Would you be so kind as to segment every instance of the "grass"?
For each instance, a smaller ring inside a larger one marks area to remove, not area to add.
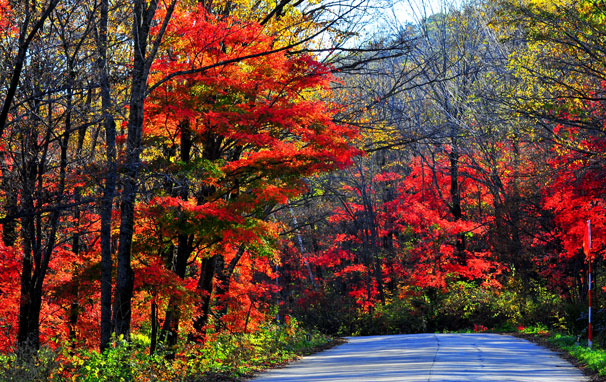
[[[548,348],[556,352],[579,368],[586,375],[591,377],[591,381],[606,382],[606,350],[600,348],[594,345],[593,349],[589,349],[585,343],[580,343],[576,336],[552,332],[549,332],[546,327],[528,327],[524,328],[520,327],[514,335],[531,341]]]
[[[599,376],[606,377],[606,350],[595,348],[591,349],[578,343],[576,337],[570,335],[552,334],[547,339],[548,342],[560,349],[565,351],[588,368],[596,372]]]

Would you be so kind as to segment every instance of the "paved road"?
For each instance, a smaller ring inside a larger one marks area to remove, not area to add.
[[[509,336],[494,334],[419,334],[413,335],[358,337],[348,338],[348,343],[303,359],[284,368],[260,374],[253,382],[292,382],[299,381],[318,382],[393,381],[404,382],[455,381],[518,381],[541,382],[570,382],[587,381],[580,371],[554,353],[530,342]]]

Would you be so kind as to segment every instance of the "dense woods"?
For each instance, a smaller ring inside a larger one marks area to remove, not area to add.
[[[481,328],[509,330],[520,325],[540,325],[585,335],[589,261],[593,269],[596,343],[606,345],[604,280],[606,161],[605,93],[606,81],[606,4],[602,1],[487,0],[443,4],[439,10],[421,2],[406,20],[392,17],[383,3],[362,1],[108,1],[0,1],[0,297],[0,370],[14,376],[29,373],[28,362],[38,358],[39,378],[94,380],[181,380],[223,370],[224,353],[243,360],[259,349],[273,354],[295,342],[313,342],[318,332],[334,335],[404,333]],[[582,249],[588,219],[593,233],[591,252]]]

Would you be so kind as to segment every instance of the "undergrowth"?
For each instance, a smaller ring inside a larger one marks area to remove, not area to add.
[[[118,341],[102,355],[96,350],[73,350],[68,347],[52,350],[44,348],[25,357],[18,357],[14,354],[0,355],[0,381],[22,382],[55,381],[59,382],[70,381],[92,382],[169,381],[199,382],[208,381],[237,381],[257,371],[280,365],[327,346],[333,339],[318,332],[304,331],[293,318],[288,324],[269,324],[254,333],[218,333],[211,336],[204,344],[190,343],[183,341],[178,348],[174,358],[167,357],[168,352],[162,348],[149,355],[149,341],[144,336],[134,335],[132,343]]]
[[[559,333],[549,331],[544,325],[536,325],[538,326],[518,327],[517,331],[524,338],[548,347],[554,350],[559,350],[565,353],[570,361],[581,367],[586,374],[593,376],[592,381],[606,381],[606,350],[602,348],[599,344],[594,343],[591,350],[587,345],[587,339],[582,340],[580,336]]]
[[[571,335],[553,334],[546,338],[548,342],[565,351],[577,360],[602,376],[606,376],[606,350],[594,347],[592,350],[590,348],[581,344],[577,341],[577,337]]]

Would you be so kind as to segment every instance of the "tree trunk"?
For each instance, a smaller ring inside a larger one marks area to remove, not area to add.
[[[211,257],[203,259],[201,266],[201,272],[199,281],[197,287],[198,292],[201,297],[201,301],[199,309],[199,315],[195,320],[193,325],[197,332],[199,339],[203,340],[206,330],[206,325],[207,325],[210,313],[210,308],[213,289],[213,278],[214,278],[218,254]]]
[[[150,318],[151,322],[151,334],[150,351],[150,355],[155,353],[156,348],[157,344],[157,332],[158,328],[157,315],[158,317],[157,310],[158,310],[156,300],[154,295],[151,304],[151,314]]]
[[[2,173],[2,181],[0,184],[0,188],[5,196],[5,201],[3,209],[9,219],[2,224],[2,238],[4,245],[9,247],[14,245],[17,239],[17,220],[12,216],[15,216],[18,210],[19,191],[14,188],[15,176],[14,171],[11,171],[6,164],[5,159],[6,155],[4,152],[0,152],[0,166]]]
[[[32,254],[33,248],[34,227],[33,216],[30,216],[23,219],[23,245],[24,255],[22,263],[21,278],[20,307],[19,312],[18,343],[21,351],[27,351],[31,346],[36,350],[39,346],[39,326],[38,326],[41,303],[41,294],[36,293],[33,276],[34,263]],[[26,202],[26,206],[31,204]],[[31,205],[33,208],[33,201]]]
[[[450,194],[451,202],[450,209],[455,221],[462,220],[462,215],[461,198],[459,184],[459,161],[460,155],[458,149],[454,128],[452,128],[451,133],[452,151],[448,154],[450,163]],[[464,265],[467,259],[465,254],[466,244],[465,234],[463,233],[458,235],[456,240],[457,258],[459,264]]]
[[[114,329],[117,336],[122,336],[125,340],[130,340],[131,308],[131,302],[133,294],[134,275],[131,265],[131,255],[134,226],[134,211],[138,188],[138,179],[140,168],[140,153],[142,149],[142,130],[144,119],[144,102],[147,89],[148,67],[146,60],[147,42],[151,20],[148,21],[148,14],[151,10],[145,10],[145,0],[135,0],[134,5],[133,25],[134,57],[130,92],[129,115],[127,134],[126,159],[120,210],[121,214],[117,265],[116,288],[114,298],[114,310],[113,315]],[[151,17],[156,12],[154,8]]]
[[[171,297],[167,308],[161,336],[164,340],[169,348],[173,349],[177,343],[180,318],[180,313],[178,301],[173,297]],[[180,279],[184,279],[187,267],[187,262],[191,255],[193,249],[192,246],[193,236],[185,233],[179,233],[177,239],[177,251],[175,256],[171,263],[171,268]],[[189,121],[182,121],[180,124],[180,158],[183,163],[189,163],[191,159],[192,137]],[[183,177],[178,185],[173,185],[172,195],[180,197],[183,200],[187,200],[190,194],[187,178]],[[173,359],[175,355],[171,349],[167,354],[167,359]]]
[[[77,339],[76,327],[79,316],[79,307],[78,294],[79,286],[76,284],[75,296],[70,305],[68,317],[68,321],[69,333],[68,337],[71,343],[71,346],[74,346]],[[80,209],[78,204],[80,201],[80,188],[76,188],[74,192],[76,205],[74,215],[74,220],[75,220],[77,229],[79,229],[80,223]],[[80,235],[78,231],[76,231],[72,241],[72,251],[75,257],[78,258],[80,254]]]
[[[18,346],[21,351],[31,347],[37,349],[39,345],[39,322],[43,285],[54,248],[59,224],[60,210],[57,208],[52,211],[47,221],[43,221],[41,214],[37,213],[33,195],[42,195],[44,186],[43,182],[44,166],[47,160],[48,148],[44,148],[42,156],[38,159],[35,152],[28,153],[25,165],[22,194],[24,213],[23,224],[24,255],[21,276],[21,288],[18,339]],[[68,144],[71,128],[69,116],[66,120],[65,131],[60,141],[60,163],[56,197],[54,201],[59,206],[64,196],[67,165],[67,154]],[[47,136],[43,141],[48,143],[54,120],[47,123]],[[37,142],[37,134],[31,133],[28,139]],[[43,235],[43,226],[49,230]],[[45,236],[46,242],[42,243]]]
[[[173,350],[178,340],[180,317],[181,317],[179,303],[172,295],[169,301],[168,306],[166,311],[165,318],[160,337],[164,340],[167,346],[171,350],[167,352],[167,359],[174,359],[175,354]],[[192,251],[192,236],[183,233],[178,235],[178,242],[177,253],[174,260],[174,266],[173,270],[178,278],[184,279],[187,267],[187,263]]]
[[[109,345],[112,332],[112,268],[113,270],[111,229],[113,205],[117,181],[116,144],[116,127],[112,112],[111,90],[110,86],[107,63],[107,50],[108,44],[107,33],[109,5],[109,0],[102,0],[100,8],[100,21],[97,45],[99,57],[98,64],[101,94],[103,123],[105,134],[107,170],[100,209],[101,227],[100,237],[101,245],[101,302],[100,343],[100,351],[103,352]]]
[[[219,266],[216,272],[217,276],[216,295],[219,296],[223,296],[229,293],[230,287],[230,281],[234,271],[238,263],[242,257],[245,251],[244,246],[240,246],[240,247],[234,257],[227,266]],[[228,313],[227,305],[223,305],[219,312],[219,316],[222,316]],[[223,261],[220,263],[224,263]]]
[[[147,82],[150,68],[162,38],[167,23],[170,19],[176,5],[176,0],[169,2],[161,29],[154,38],[151,53],[147,54],[149,34],[159,1],[153,0],[148,4],[143,0],[134,0],[133,24],[132,31],[134,54],[130,92],[129,115],[127,132],[126,159],[124,170],[123,190],[120,207],[121,213],[119,243],[117,257],[117,267],[116,288],[114,296],[114,311],[113,318],[116,335],[121,336],[128,340],[130,336],[131,312],[131,301],[133,296],[134,276],[131,264],[132,241],[134,230],[134,211],[138,191],[139,173],[141,164],[140,155],[142,148],[142,133],[144,118],[144,104],[147,94]]]

